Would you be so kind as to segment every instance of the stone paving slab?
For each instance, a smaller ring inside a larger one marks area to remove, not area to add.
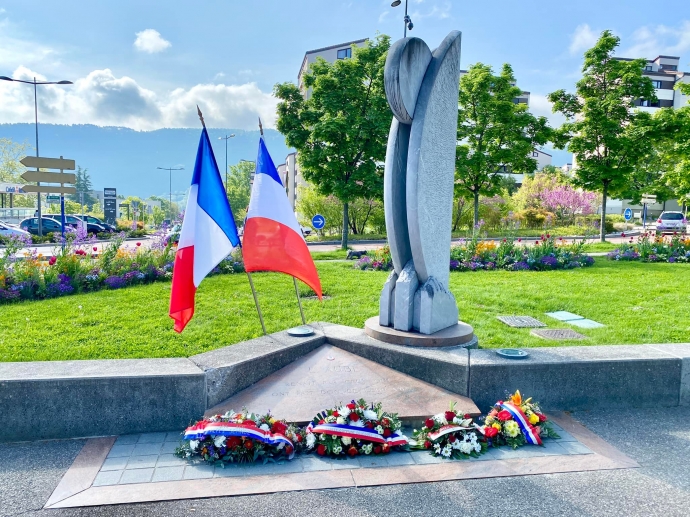
[[[565,322],[569,322],[573,320],[584,319],[584,317],[571,313],[567,311],[557,311],[551,312],[546,313],[546,315],[557,320]]]
[[[502,322],[511,327],[518,328],[531,328],[546,327],[547,325],[537,319],[530,316],[497,316],[497,319]]]
[[[578,319],[574,320],[566,321],[567,324],[573,325],[582,328],[590,329],[597,328],[601,328],[606,326],[590,319]]]

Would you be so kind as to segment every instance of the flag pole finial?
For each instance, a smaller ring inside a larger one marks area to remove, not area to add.
[[[197,109],[198,115],[202,124],[202,125],[205,129],[205,126],[206,128],[203,116],[201,111],[198,105],[197,104]]]
[[[259,118],[259,124],[260,134],[263,138],[264,134],[262,124],[260,117]]]

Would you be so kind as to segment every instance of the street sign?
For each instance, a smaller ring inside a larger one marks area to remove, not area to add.
[[[319,214],[316,214],[312,219],[312,224],[315,229],[319,230],[325,227],[325,217]]]
[[[46,186],[25,185],[23,188],[24,192],[29,193],[41,193],[64,194],[74,194],[77,192],[75,187]]]
[[[642,199],[642,203],[645,204],[656,204],[657,202],[656,195],[653,195],[643,194]]]
[[[109,224],[115,225],[117,216],[117,199],[114,197],[104,197],[104,214],[105,222]]]
[[[60,196],[54,195],[48,195],[46,199],[48,203],[59,203],[60,201]]]
[[[75,160],[59,158],[49,158],[28,156],[19,161],[26,167],[64,170],[75,170]]]
[[[116,188],[104,188],[103,191],[104,198],[110,197],[115,198],[116,196]]]
[[[624,212],[624,217],[626,221],[630,221],[632,219],[633,215],[633,213],[631,208],[626,208],[626,209]]]
[[[76,180],[76,175],[72,173],[41,172],[39,171],[28,171],[20,175],[24,180],[30,182],[59,183],[70,184],[74,184]]]

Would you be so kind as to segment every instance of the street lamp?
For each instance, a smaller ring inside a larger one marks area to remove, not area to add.
[[[65,80],[56,82],[46,81],[36,81],[35,76],[32,81],[27,81],[4,76],[0,76],[0,80],[15,82],[26,84],[30,84],[34,86],[35,122],[36,150],[36,157],[39,157],[38,119],[37,100],[37,85],[69,85],[74,84],[70,81]],[[41,198],[40,191],[37,195],[38,230],[38,234],[42,236],[42,221]],[[37,182],[37,186],[40,186],[40,182]]]
[[[170,175],[169,182],[169,209],[170,213],[171,223],[172,225],[172,220],[173,216],[172,211],[172,171],[175,170],[175,171],[184,170],[184,167],[175,168],[169,167],[157,167],[157,169],[162,170],[168,170]]]
[[[407,30],[412,30],[414,26],[408,13],[408,0],[405,0],[405,5],[404,28],[404,37],[406,37]],[[391,4],[392,7],[396,7],[402,4],[401,0],[394,0]]]
[[[220,137],[217,139],[221,140],[225,140],[225,186],[227,192],[228,176],[228,165],[227,161],[228,153],[228,147],[227,147],[229,139],[235,137],[235,134],[229,134],[231,135],[227,135],[224,137]]]

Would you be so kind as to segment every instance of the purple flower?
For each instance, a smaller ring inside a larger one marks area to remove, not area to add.
[[[459,268],[460,264],[460,262],[456,260],[451,260],[450,263],[450,270],[456,270]]]
[[[118,276],[110,276],[105,279],[104,283],[111,289],[118,289],[123,287],[126,285],[126,281],[122,277]]]
[[[520,271],[529,270],[530,268],[529,264],[528,264],[524,261],[520,261],[513,264],[512,269],[515,271]]]
[[[556,257],[550,256],[545,256],[541,258],[541,263],[546,266],[554,268],[558,266],[558,261]]]
[[[676,262],[676,258],[674,257],[670,257],[668,260],[669,263],[674,263]]]

